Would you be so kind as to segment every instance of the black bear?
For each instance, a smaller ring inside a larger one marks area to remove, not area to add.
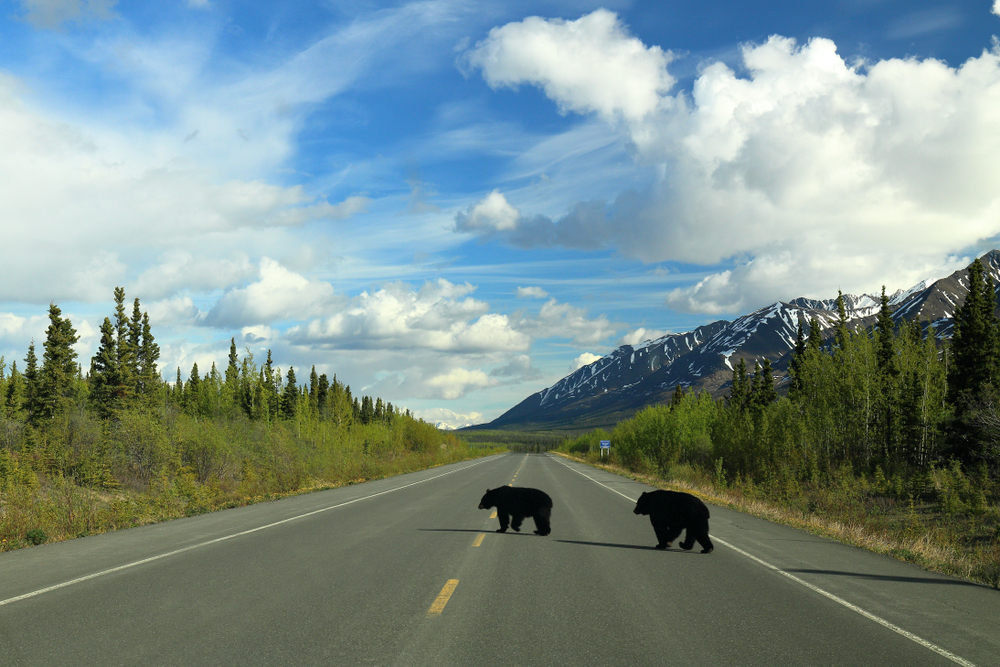
[[[547,535],[551,532],[550,523],[552,500],[547,494],[538,489],[522,487],[501,486],[501,487],[487,491],[480,501],[479,509],[490,509],[496,506],[500,527],[496,532],[502,533],[506,531],[509,523],[510,527],[519,532],[521,524],[525,517],[530,516],[534,519],[536,527],[535,534],[543,536]]]
[[[709,509],[702,501],[691,494],[661,490],[641,493],[634,510],[635,514],[649,515],[650,519],[658,540],[657,549],[665,549],[670,547],[672,542],[686,529],[686,540],[679,545],[683,550],[690,550],[696,540],[703,548],[701,553],[707,554],[713,551],[714,546],[709,537]]]

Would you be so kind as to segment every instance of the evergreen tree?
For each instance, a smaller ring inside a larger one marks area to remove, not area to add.
[[[328,400],[330,392],[330,385],[326,374],[321,374],[318,379],[317,383],[316,402],[317,411],[320,419],[326,419],[328,415]]]
[[[173,389],[172,397],[174,402],[179,406],[183,406],[184,402],[184,384],[182,380],[180,368],[177,366],[176,377]]]
[[[126,401],[131,398],[137,372],[136,350],[131,344],[130,332],[134,328],[126,314],[124,303],[125,293],[123,287],[116,287],[114,291],[114,298],[116,303],[115,314],[115,331],[116,353],[119,370],[123,384],[127,389]]]
[[[239,390],[240,372],[237,351],[234,337],[232,337],[228,358],[228,362],[225,374],[225,385],[231,397],[237,396]]]
[[[308,395],[309,399],[310,411],[314,414],[318,412],[318,397],[319,377],[316,371],[314,364],[311,369]]]
[[[673,393],[670,404],[671,409],[678,407],[681,403],[683,399],[684,395],[683,387],[679,384],[675,387],[675,391]]]
[[[289,366],[281,402],[281,416],[287,419],[294,419],[297,414],[299,395],[299,390],[293,366]]]
[[[881,296],[881,305],[876,324],[877,356],[877,364],[880,371],[885,375],[894,376],[899,373],[895,363],[895,352],[894,348],[895,336],[894,326],[889,305],[889,301],[883,284]]]
[[[987,298],[983,267],[977,258],[968,269],[968,292],[964,302],[955,312],[953,335],[951,345],[951,371],[949,375],[949,400],[961,409],[962,404],[979,395],[982,388],[990,379],[992,330],[995,326],[992,299]]]
[[[139,395],[144,396],[149,402],[157,393],[162,383],[157,365],[160,354],[160,349],[153,336],[147,313],[143,312],[141,323],[141,342],[139,346],[139,371],[136,389]]]
[[[778,400],[778,396],[774,384],[773,371],[770,360],[765,357],[763,367],[755,365],[755,377],[753,391],[753,399],[752,403],[759,408],[765,408],[772,403]]]
[[[748,407],[751,393],[751,389],[750,380],[748,376],[745,359],[741,358],[739,363],[733,371],[733,377],[728,402],[729,405],[739,410],[744,410]]]
[[[111,418],[123,407],[124,393],[124,387],[118,365],[114,335],[115,331],[110,319],[106,317],[100,329],[101,337],[99,348],[92,359],[89,376],[90,388],[90,401],[100,418],[105,419]]]
[[[32,340],[29,346],[27,355],[25,359],[25,365],[24,380],[25,384],[23,406],[27,414],[27,422],[33,425],[37,423],[40,413],[40,407],[39,396],[41,391],[40,384],[40,376],[37,363],[34,341]]]
[[[837,347],[842,350],[846,348],[848,340],[850,334],[847,325],[846,302],[841,291],[838,289],[838,296],[836,300],[836,304],[838,315],[838,320],[835,326],[835,342]]]
[[[15,360],[12,364],[9,378],[6,387],[6,393],[4,397],[5,413],[8,419],[15,419],[19,416],[24,398],[25,388],[25,379],[19,371]]]
[[[806,345],[803,322],[800,317],[798,324],[796,342],[792,352],[789,364],[789,374],[790,380],[788,397],[794,401],[800,394],[803,388],[802,368],[805,361]]]
[[[76,395],[76,380],[79,370],[76,362],[77,352],[71,347],[80,339],[68,318],[63,318],[59,307],[50,303],[49,316],[50,323],[47,329],[39,387],[37,420],[48,420],[65,410]]]
[[[189,379],[184,387],[182,404],[190,414],[199,414],[199,409],[201,402],[201,379],[197,362],[194,362],[191,370],[189,374]]]

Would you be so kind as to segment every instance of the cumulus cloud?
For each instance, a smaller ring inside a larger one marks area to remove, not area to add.
[[[992,12],[998,16],[1000,16],[1000,0],[995,0],[993,5]]]
[[[233,289],[224,294],[211,309],[205,319],[206,325],[227,328],[273,323],[284,320],[301,321],[320,315],[336,305],[333,287],[325,281],[306,278],[281,266],[277,261],[264,257],[260,263],[258,280],[244,287]]]
[[[627,345],[635,346],[647,341],[655,340],[666,335],[671,332],[659,330],[652,330],[641,327],[633,331],[627,333],[620,338],[617,344],[618,346]]]
[[[489,374],[492,377],[504,378],[505,381],[510,380],[522,381],[539,379],[542,375],[532,364],[530,356],[526,354],[522,354],[514,357],[507,363],[493,369]]]
[[[484,421],[482,413],[476,412],[459,413],[445,408],[431,408],[433,409],[420,410],[414,411],[415,416],[431,424],[443,424],[452,428],[460,428],[469,425],[480,423]]]
[[[489,377],[483,370],[475,369],[456,368],[446,373],[433,376],[427,380],[427,385],[437,391],[440,398],[447,400],[453,400],[461,397],[471,390],[476,389],[481,389],[496,385],[498,381]]]
[[[486,233],[507,231],[515,228],[519,222],[520,214],[518,210],[509,204],[505,197],[497,190],[495,190],[484,199],[470,208],[467,212],[457,214],[455,222],[457,231]]]
[[[569,369],[569,373],[572,373],[602,358],[600,355],[596,355],[588,352],[580,355],[574,360]]]
[[[543,299],[548,296],[547,292],[542,288],[533,286],[525,287],[519,287],[517,289],[517,298],[534,298]]]
[[[573,21],[535,17],[492,29],[487,37],[466,54],[468,64],[481,69],[484,77],[491,87],[516,87],[523,83],[537,85],[564,110],[582,113],[595,112],[609,120],[624,119],[634,121],[653,113],[665,99],[661,96],[674,85],[674,78],[665,70],[673,55],[657,47],[647,47],[630,35],[614,13],[601,9]]]
[[[372,293],[366,291],[351,300],[350,304],[330,316],[319,318],[290,330],[288,336],[294,343],[342,349],[383,349],[428,350],[466,353],[504,351],[526,352],[530,342],[529,336],[513,328],[506,315],[488,312],[488,304],[468,296],[475,288],[469,284],[459,285],[440,279],[425,283],[418,291],[403,283],[389,284]]]
[[[518,329],[538,338],[558,337],[570,339],[577,345],[596,345],[614,334],[618,325],[609,321],[604,315],[594,318],[589,318],[586,310],[566,303],[560,303],[554,297],[541,306],[537,316],[525,315],[518,323]]]
[[[816,38],[802,44],[780,35],[742,47],[743,72],[738,73],[722,62],[702,69],[689,93],[669,89],[668,56],[655,47],[642,47],[604,10],[574,22],[534,19],[497,28],[468,57],[492,85],[536,84],[563,110],[595,114],[611,123],[636,149],[637,157],[660,177],[653,188],[622,192],[614,201],[582,202],[558,219],[518,212],[516,227],[489,232],[517,246],[608,247],[645,262],[674,261],[722,267],[697,286],[670,294],[669,305],[694,312],[730,313],[780,297],[827,296],[831,290],[866,291],[885,283],[907,286],[957,263],[969,247],[1000,234],[1000,46],[954,67],[937,60],[900,59],[846,63],[831,40]],[[589,47],[604,54],[629,86],[644,91],[615,105],[613,96],[571,86],[572,76],[544,56],[533,69],[527,63],[544,43],[553,51],[577,48],[584,30],[604,26]],[[638,55],[644,51],[655,66],[634,77],[619,56],[627,46]],[[654,100],[635,105],[633,99]]]

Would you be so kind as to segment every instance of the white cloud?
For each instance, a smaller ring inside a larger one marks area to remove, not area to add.
[[[598,23],[615,26],[615,38],[592,40],[622,77],[658,101],[618,108],[600,104],[565,84],[568,75],[544,58],[534,71],[524,63],[538,51],[526,35],[542,35],[555,51],[576,48],[582,28],[568,29],[574,22],[533,20],[497,28],[469,57],[489,83],[513,86],[523,82],[541,87],[561,109],[595,113],[612,122],[635,147],[640,160],[661,175],[658,184],[645,190],[623,192],[613,201],[580,202],[559,220],[520,212],[516,228],[497,234],[518,246],[606,247],[646,262],[673,261],[724,267],[696,287],[671,293],[668,303],[674,307],[697,312],[731,313],[778,298],[827,295],[839,287],[850,293],[871,290],[884,283],[908,287],[930,273],[938,273],[979,242],[1000,235],[1000,46],[954,68],[938,60],[894,59],[868,63],[846,63],[829,39],[814,39],[802,45],[780,35],[742,48],[745,76],[718,62],[703,68],[690,93],[667,94],[665,77],[635,76],[621,65],[616,49],[629,35],[604,12],[590,15]]]
[[[272,259],[265,257],[260,261],[259,280],[244,287],[230,290],[219,299],[204,319],[208,325],[226,328],[266,324],[284,320],[300,321],[319,316],[336,305],[333,287],[325,281],[306,278],[285,268]]]
[[[633,331],[625,334],[617,343],[618,346],[625,345],[635,346],[647,341],[655,340],[666,335],[671,332],[660,330],[653,330],[640,327]]]
[[[630,121],[638,120],[654,112],[663,101],[662,97],[675,83],[665,68],[673,56],[657,47],[646,48],[638,38],[630,37],[614,12],[600,9],[575,21],[530,17],[519,23],[511,23],[491,30],[487,39],[477,44],[466,56],[468,64],[482,69],[484,78],[493,88],[517,86],[526,83],[537,85],[565,111],[596,112],[610,121],[622,117]]]
[[[373,293],[365,292],[351,300],[350,304],[331,315],[291,329],[288,336],[292,342],[341,349],[378,349],[429,350],[468,353],[521,352],[527,350],[531,338],[512,327],[507,316],[488,312],[488,304],[468,296],[475,288],[469,284],[459,285],[440,279],[424,284],[417,292],[404,283],[389,284]]]
[[[470,208],[466,213],[459,212],[456,217],[456,230],[462,232],[479,232],[484,233],[509,231],[515,229],[520,219],[520,214],[518,210],[509,204],[505,197],[498,190],[494,190],[484,199]]]
[[[530,356],[525,354],[515,356],[506,363],[490,371],[489,375],[492,377],[504,378],[505,382],[511,380],[522,381],[539,379],[541,375],[540,371],[533,367]]]
[[[431,424],[443,424],[452,428],[460,428],[469,425],[478,424],[484,421],[482,413],[476,412],[459,413],[445,408],[431,408],[433,409],[418,410],[413,413],[413,415]]]
[[[586,310],[564,303],[559,303],[554,297],[543,304],[536,318],[526,314],[518,323],[518,328],[537,338],[546,338],[557,337],[571,339],[576,345],[594,345],[603,341],[615,333],[617,325],[608,321],[604,315],[592,319],[587,316]]]
[[[0,286],[0,298],[40,302],[68,300],[93,301],[106,299],[116,285],[124,284],[131,268],[137,270],[147,248],[164,248],[166,260],[160,267],[148,269],[139,281],[155,298],[166,295],[193,268],[192,278],[206,280],[206,269],[200,261],[181,266],[195,240],[246,230],[284,229],[317,220],[339,220],[364,210],[368,199],[355,195],[336,205],[306,193],[301,186],[282,187],[261,181],[219,178],[228,169],[209,160],[195,169],[176,148],[167,151],[157,133],[130,132],[68,123],[51,118],[28,103],[25,89],[17,79],[0,72],[0,182],[0,210],[4,211],[5,242],[11,247],[32,247],[32,253],[11,253],[7,259],[8,278]]]
[[[517,298],[534,298],[543,299],[547,297],[548,293],[542,288],[533,286],[525,287],[519,287],[517,289]]]
[[[480,369],[472,369],[456,368],[446,373],[434,376],[427,380],[427,385],[436,390],[441,398],[447,400],[452,400],[460,398],[471,390],[481,389],[496,385],[498,381],[490,377]]]
[[[992,12],[998,16],[1000,16],[1000,0],[995,0],[993,5]]]
[[[580,355],[574,360],[569,369],[569,373],[572,373],[602,358],[600,355],[596,355],[588,352]]]

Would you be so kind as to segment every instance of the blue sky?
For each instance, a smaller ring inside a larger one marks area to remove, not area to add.
[[[0,352],[21,366],[29,343],[43,341],[48,303],[57,302],[82,335],[77,348],[86,367],[119,284],[149,312],[165,378],[224,363],[231,338],[261,361],[269,348],[278,367],[335,374],[358,394],[377,395],[430,421],[457,425],[491,420],[528,396],[620,345],[738,315],[779,300],[899,289],[946,274],[999,243],[1000,200],[1000,1],[678,2],[286,2],[23,0],[0,2]]]

